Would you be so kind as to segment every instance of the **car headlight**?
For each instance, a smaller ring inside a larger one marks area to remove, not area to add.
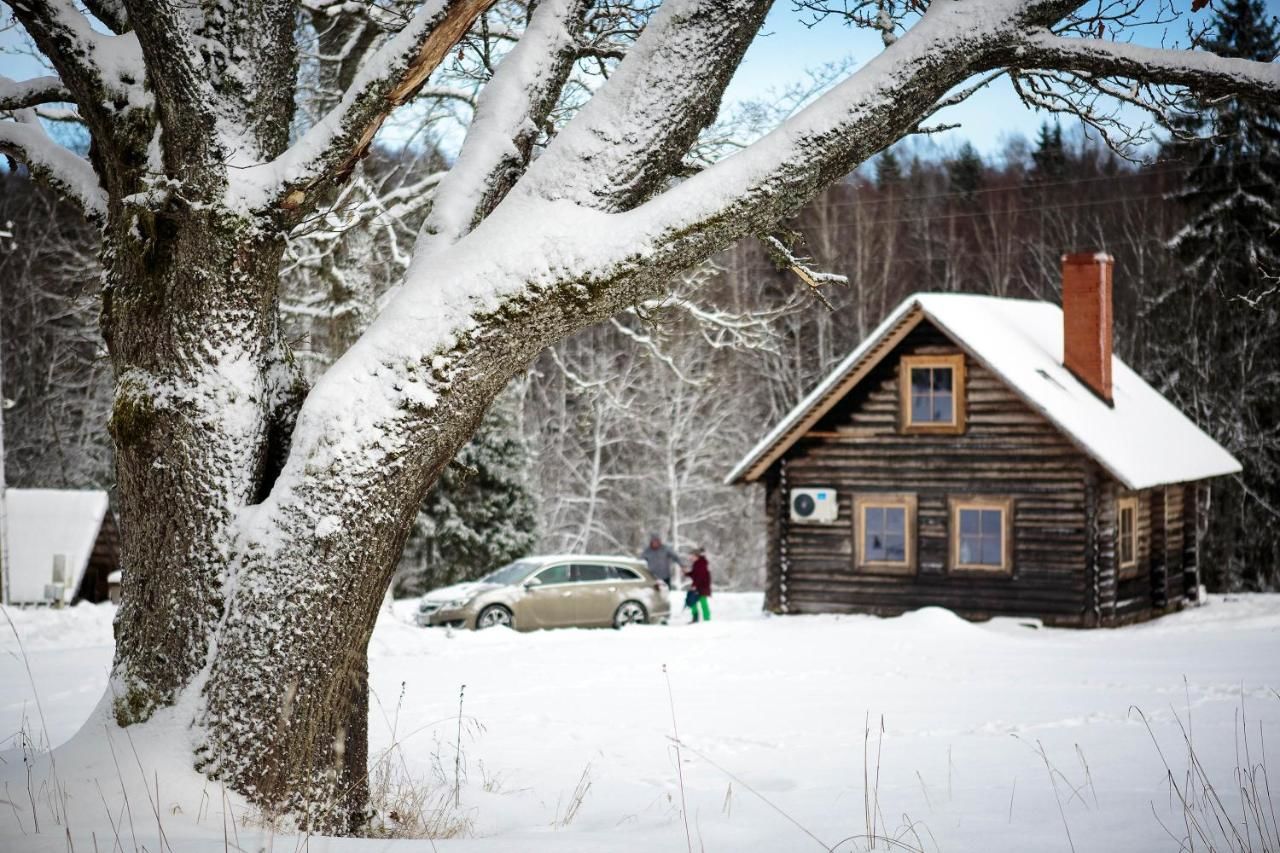
[[[466,606],[471,600],[471,598],[460,598],[445,602],[440,609],[450,609],[448,610],[458,609]]]

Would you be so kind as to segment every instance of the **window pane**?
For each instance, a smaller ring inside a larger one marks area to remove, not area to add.
[[[928,368],[912,368],[910,372],[911,374],[911,386],[912,394],[927,394],[931,387],[931,370]]]
[[[628,581],[633,580],[638,580],[640,575],[628,568],[617,567],[615,570],[617,575],[620,580]]]
[[[911,421],[914,423],[929,423],[932,419],[932,411],[931,398],[927,395],[912,395],[911,402]]]
[[[902,534],[905,529],[905,508],[899,507],[884,508],[885,532],[891,534]]]
[[[607,581],[609,573],[605,566],[590,564],[579,564],[575,566],[575,580],[581,582]]]
[[[960,524],[960,530],[962,537],[971,534],[975,534],[979,532],[979,521],[980,511],[975,509],[961,509],[959,512]]]
[[[541,572],[537,577],[544,584],[567,583],[570,579],[570,566],[566,564],[551,567]]]
[[[960,538],[959,557],[959,562],[963,564],[971,564],[975,562],[979,553],[977,537],[968,535],[962,533]]]
[[[982,541],[979,563],[986,565],[1000,566],[1001,562],[1001,544],[998,536],[994,538],[983,536]]]
[[[884,551],[886,561],[903,562],[906,560],[905,549],[905,539],[902,533],[890,534],[885,537],[885,546]]]
[[[1003,512],[1000,510],[984,510],[981,514],[981,530],[984,535],[999,538],[1003,519]]]
[[[952,389],[952,368],[934,368],[932,371],[932,387],[935,392],[940,391],[944,391],[949,393]]]
[[[866,543],[864,559],[868,561],[877,561],[885,559],[885,551],[883,539],[879,534],[869,535],[866,538]]]
[[[867,507],[865,511],[866,527],[865,534],[869,537],[873,534],[879,534],[883,532],[884,528],[884,510],[879,507]]]
[[[935,392],[932,405],[931,420],[936,422],[949,423],[952,421],[952,398],[949,392]]]

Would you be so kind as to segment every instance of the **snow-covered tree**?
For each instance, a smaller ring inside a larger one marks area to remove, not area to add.
[[[674,275],[745,235],[762,233],[825,187],[997,74],[1009,74],[1030,104],[1078,110],[1105,129],[1099,95],[1160,108],[1171,88],[1272,100],[1280,89],[1280,66],[1194,50],[1145,48],[1128,42],[1124,26],[1141,14],[1142,3],[1088,6],[1069,0],[804,3],[880,30],[886,48],[754,143],[704,169],[686,161],[771,5],[769,0],[670,0],[639,4],[626,26],[610,26],[625,4],[546,0],[505,18],[504,49],[484,56],[485,79],[454,164],[431,189],[431,206],[401,283],[366,330],[309,388],[281,331],[278,284],[288,235],[319,214],[348,181],[389,115],[418,96],[490,7],[491,0],[361,3],[314,0],[83,0],[54,0],[9,0],[9,9],[53,69],[46,77],[0,83],[0,148],[81,206],[103,232],[103,331],[117,378],[112,416],[126,573],[112,685],[117,722],[128,726],[183,698],[197,707],[198,765],[269,810],[292,813],[314,828],[345,830],[360,818],[365,797],[368,638],[418,507],[506,383],[555,340],[660,294]],[[303,18],[312,33],[338,14],[356,14],[360,36],[344,40],[331,108],[304,120],[298,114]],[[92,140],[87,160],[50,140],[39,112],[69,102]],[[609,73],[593,90],[573,70],[593,62]]]

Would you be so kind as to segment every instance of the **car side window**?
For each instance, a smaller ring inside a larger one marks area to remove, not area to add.
[[[566,564],[552,566],[543,570],[536,576],[542,585],[557,584],[562,584],[571,582],[571,566]]]
[[[610,579],[610,573],[607,566],[595,564],[575,564],[574,568],[575,574],[574,581],[581,582],[590,582],[605,581]]]
[[[629,581],[640,580],[639,575],[633,570],[623,567],[613,567],[619,580]]]

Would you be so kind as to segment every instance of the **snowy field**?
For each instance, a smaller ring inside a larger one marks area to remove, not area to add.
[[[401,603],[380,622],[372,640],[372,753],[385,753],[395,729],[402,748],[391,754],[397,775],[418,777],[438,804],[450,803],[456,768],[463,785],[441,818],[464,830],[464,838],[436,842],[435,849],[457,851],[866,850],[866,830],[899,838],[906,847],[878,842],[875,849],[965,851],[1175,851],[1185,831],[1184,816],[1140,708],[1180,784],[1188,762],[1180,726],[1189,726],[1197,756],[1227,808],[1238,812],[1237,765],[1269,765],[1280,789],[1280,596],[1214,597],[1202,608],[1137,627],[1093,632],[1036,629],[1008,619],[975,626],[935,608],[892,619],[865,617],[762,617],[758,594],[716,595],[713,623],[593,631],[449,633],[407,625],[412,603]],[[0,759],[0,850],[68,850],[65,833],[51,815],[65,808],[75,851],[298,850],[305,842],[265,830],[239,803],[189,770],[184,708],[124,733],[104,726],[102,696],[111,655],[111,606],[9,613],[25,647],[25,660],[8,625],[0,622],[0,731],[6,735]],[[308,839],[309,850],[421,850],[425,842]],[[25,766],[19,731],[61,747]],[[465,684],[460,762],[457,758],[459,690]],[[670,735],[676,725],[685,748],[678,767]],[[687,802],[689,842],[680,806]]]

